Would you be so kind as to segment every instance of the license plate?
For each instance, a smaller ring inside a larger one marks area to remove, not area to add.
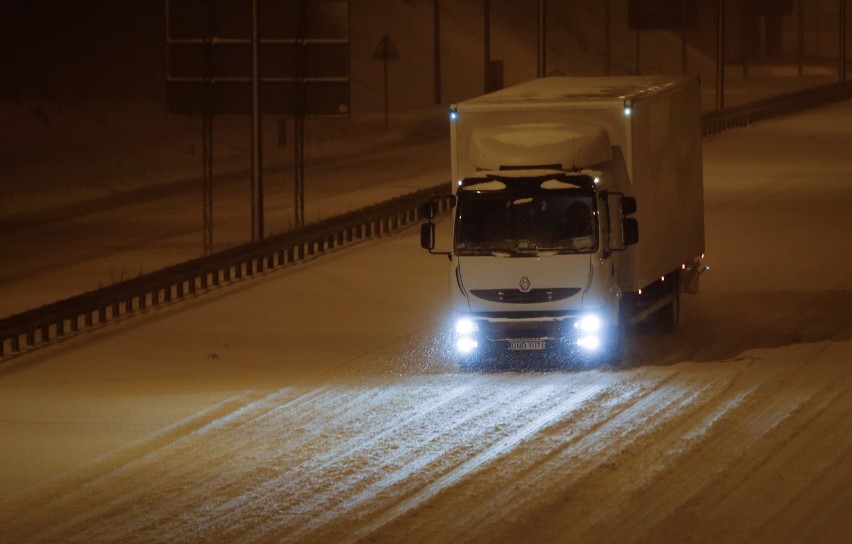
[[[509,350],[544,350],[546,347],[546,341],[514,341],[509,344]]]

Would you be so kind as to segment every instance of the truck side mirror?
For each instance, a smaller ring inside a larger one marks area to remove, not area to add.
[[[435,244],[435,224],[430,222],[431,223],[425,223],[421,225],[420,239],[421,247],[430,251],[434,250]]]
[[[621,211],[622,215],[630,215],[636,213],[637,209],[636,199],[633,197],[622,197],[620,201],[621,205]]]
[[[622,220],[622,242],[624,246],[634,245],[638,243],[639,239],[638,221],[633,218],[626,218]]]
[[[456,199],[455,195],[445,195],[443,196],[434,197],[428,202],[424,203],[419,206],[418,210],[420,218],[425,219],[427,222],[421,225],[420,239],[421,247],[427,250],[432,254],[437,254],[446,255],[451,259],[453,254],[448,251],[437,252],[433,251],[436,244],[436,227],[433,220],[441,210],[440,205],[441,201],[448,201],[450,207],[456,206]]]

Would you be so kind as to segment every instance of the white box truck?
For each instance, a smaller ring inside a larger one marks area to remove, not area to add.
[[[544,352],[573,357],[619,360],[625,326],[650,318],[670,328],[678,322],[681,291],[697,292],[704,242],[700,99],[698,78],[683,76],[631,76],[623,77],[547,77],[454,104],[450,111],[453,230],[450,251],[435,251],[435,201],[421,208],[429,222],[422,226],[421,245],[431,252],[449,255],[451,299],[455,317],[455,345],[463,364],[473,364],[487,354],[514,352]]]

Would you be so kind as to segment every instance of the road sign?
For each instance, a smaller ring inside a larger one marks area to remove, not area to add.
[[[349,116],[350,106],[349,12],[348,0],[258,0],[259,20],[259,88],[261,114],[283,117],[305,116],[310,117]],[[167,98],[169,114],[198,116],[211,115],[250,115],[252,110],[252,2],[245,0],[167,0],[167,41],[168,53]],[[303,112],[298,111],[300,93],[304,93]]]
[[[683,28],[694,29],[697,23],[697,0],[681,0],[677,1],[667,0],[628,0],[628,28],[632,30],[678,30]]]
[[[373,55],[373,59],[386,61],[391,60],[398,60],[399,56],[394,45],[386,33],[379,42]]]

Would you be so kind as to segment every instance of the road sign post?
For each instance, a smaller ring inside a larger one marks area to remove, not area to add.
[[[389,99],[388,61],[393,60],[398,60],[399,56],[388,35],[384,34],[374,53],[373,59],[383,61],[383,80],[384,102],[384,123],[386,128],[388,127]]]

